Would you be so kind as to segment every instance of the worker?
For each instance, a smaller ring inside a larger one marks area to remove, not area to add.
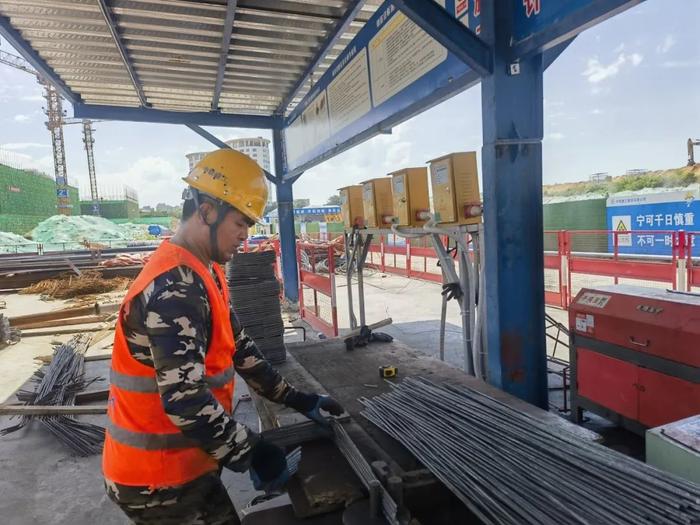
[[[323,425],[327,423],[320,410],[339,416],[343,409],[329,396],[301,392],[292,387],[264,358],[231,310],[226,280],[220,265],[228,262],[248,235],[248,228],[262,217],[268,194],[263,172],[253,160],[238,151],[223,149],[206,155],[188,174],[181,224],[174,236],[156,250],[130,288],[120,308],[112,357],[108,410],[109,424],[104,438],[103,469],[107,494],[135,524],[239,524],[237,513],[219,476],[223,467],[239,472],[248,470],[256,488],[269,491],[281,489],[288,477],[285,453],[233,418],[234,371],[259,395],[292,408]]]

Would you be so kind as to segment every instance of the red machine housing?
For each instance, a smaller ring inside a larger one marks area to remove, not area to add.
[[[572,418],[579,423],[584,409],[598,414],[635,432],[643,433],[646,428],[654,427],[700,413],[700,295],[649,288],[615,285],[581,290],[569,309],[572,383],[571,390]]]

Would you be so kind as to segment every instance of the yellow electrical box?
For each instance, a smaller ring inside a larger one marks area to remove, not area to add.
[[[365,225],[370,228],[375,228],[388,227],[393,216],[393,207],[391,183],[391,179],[386,177],[368,180],[362,183],[362,189]]]
[[[345,228],[349,229],[356,226],[360,228],[364,228],[364,216],[363,205],[362,186],[358,185],[351,186],[340,188],[341,212],[342,217]]]
[[[479,192],[476,152],[460,152],[451,154],[429,161],[433,201],[437,222],[445,224],[477,224],[481,222],[481,200]]]
[[[428,186],[428,177],[427,168],[423,167],[407,168],[391,173],[392,182],[393,207],[396,226],[422,226],[427,220],[418,218],[421,212],[430,212],[430,206]]]

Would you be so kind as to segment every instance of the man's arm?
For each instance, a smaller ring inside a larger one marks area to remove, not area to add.
[[[253,339],[246,334],[245,329],[232,310],[231,317],[231,323],[234,331],[236,344],[236,352],[234,356],[234,365],[237,372],[256,393],[271,401],[285,405],[296,410],[321,424],[327,424],[319,411],[322,409],[336,416],[340,415],[343,411],[342,407],[334,400],[327,396],[320,396],[314,393],[304,393],[292,387],[264,357],[257,347]]]
[[[205,288],[200,278],[188,269],[179,268],[176,272],[184,272],[181,279],[173,279],[152,294],[145,308],[146,317],[145,326],[156,374],[159,392],[164,409],[171,421],[188,437],[217,460],[229,463],[241,463],[241,470],[245,469],[251,448],[258,439],[256,435],[230,417],[212,393],[204,380],[205,360],[210,330],[210,311]]]
[[[236,371],[257,394],[273,402],[284,404],[286,397],[295,390],[265,358],[260,351],[252,338],[247,335],[245,329],[232,311],[231,316],[231,322],[235,338],[236,350],[234,357],[234,366]]]

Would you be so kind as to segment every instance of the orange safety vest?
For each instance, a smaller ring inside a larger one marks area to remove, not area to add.
[[[236,350],[230,319],[229,295],[224,274],[219,264],[212,265],[223,289],[219,289],[211,273],[202,262],[184,249],[165,240],[153,254],[130,288],[121,306],[116,331],[111,365],[108,410],[109,422],[105,436],[103,455],[103,474],[108,480],[125,485],[157,488],[184,484],[219,468],[216,460],[184,435],[165,413],[158,391],[155,370],[133,358],[129,351],[122,324],[131,300],[143,291],[156,277],[178,266],[186,266],[199,275],[205,285],[211,311],[211,333],[206,355],[204,377],[213,394],[227,412],[231,414],[234,386],[233,356]]]

